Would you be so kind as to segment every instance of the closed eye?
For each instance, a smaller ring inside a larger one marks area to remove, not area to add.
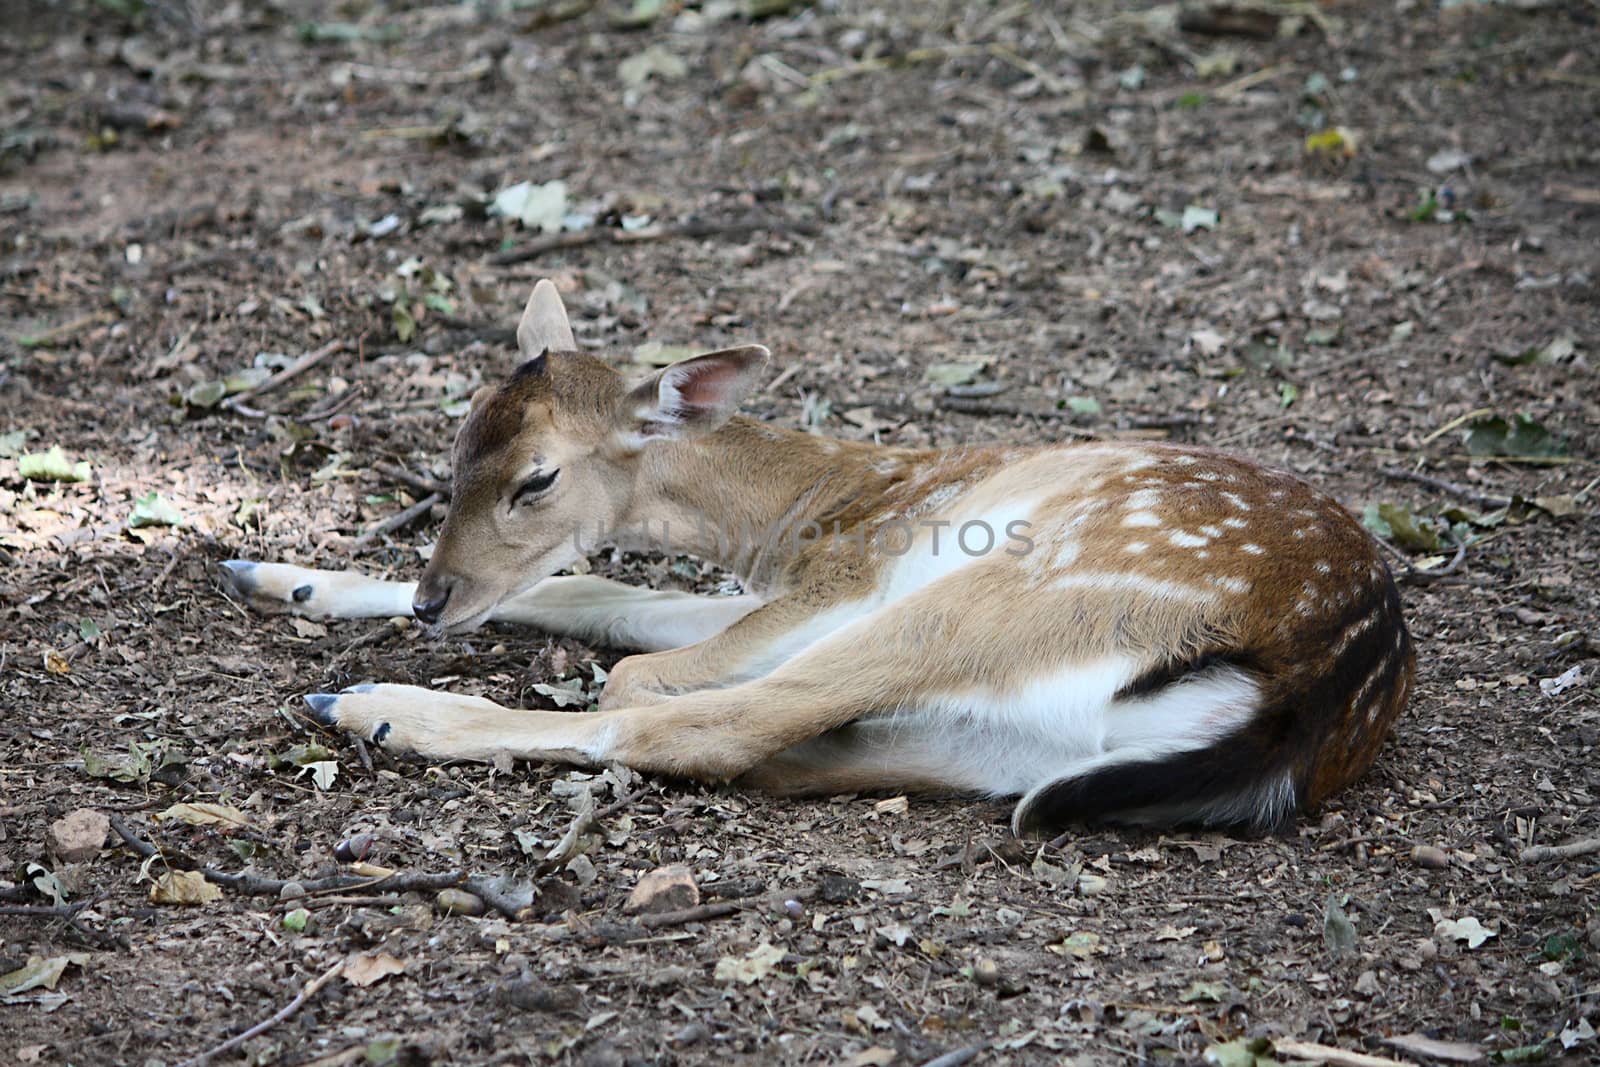
[[[514,506],[521,502],[531,499],[543,493],[553,486],[560,472],[558,468],[547,472],[538,472],[527,479],[516,489],[511,498],[510,505]]]

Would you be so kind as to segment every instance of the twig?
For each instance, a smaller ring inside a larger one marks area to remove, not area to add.
[[[107,896],[103,895],[93,900],[82,901],[67,905],[0,905],[0,915],[28,916],[48,919],[55,918],[64,920],[67,928],[89,944],[104,948],[125,949],[129,947],[126,941],[114,935],[83,925],[78,918],[80,912],[105,900]]]
[[[363,384],[358,382],[346,389],[330,403],[315,408],[303,414],[292,417],[293,421],[304,424],[330,418],[342,411],[362,396],[365,390]]]
[[[1457,573],[1460,569],[1465,557],[1467,546],[1465,542],[1458,545],[1455,555],[1444,568],[1424,570],[1416,567],[1404,551],[1383,538],[1374,535],[1374,539],[1392,554],[1405,570],[1399,580],[1417,583],[1428,583]]]
[[[592,794],[585,792],[581,794],[581,806],[563,836],[537,864],[534,873],[535,878],[540,878],[563,866],[578,854],[584,834],[595,825],[596,817]]]
[[[439,494],[446,498],[451,496],[451,488],[449,484],[435,479],[415,474],[400,466],[381,462],[376,462],[370,465],[372,470],[420,492],[431,494]]]
[[[1281,1039],[1273,1041],[1273,1048],[1277,1053],[1297,1059],[1322,1061],[1334,1067],[1408,1067],[1405,1061],[1346,1050],[1318,1043]]]
[[[479,875],[466,879],[459,887],[478,897],[491,907],[507,918],[519,921],[529,918],[531,909],[529,904],[524,904],[499,888],[491,879]]]
[[[789,231],[814,234],[815,229],[808,224],[766,216],[757,218],[726,221],[694,221],[673,225],[658,225],[630,231],[608,227],[591,227],[581,231],[554,234],[539,238],[521,247],[493,255],[488,259],[492,265],[503,266],[530,261],[553,251],[567,250],[601,244],[634,244],[670,239],[736,235],[762,230]]]
[[[1532,846],[1521,851],[1518,858],[1523,862],[1542,862],[1557,859],[1565,859],[1600,852],[1600,838],[1591,838],[1554,846]]]
[[[1507,506],[1512,502],[1510,498],[1488,493],[1419,472],[1393,467],[1381,467],[1378,472],[1388,478],[1412,482],[1454,495],[1486,507],[1495,508]]]
[[[295,998],[273,1015],[230,1039],[181,1063],[178,1067],[201,1067],[216,1057],[234,1049],[294,1015],[314,995],[341,973],[346,963],[346,959],[341,959],[317,978],[307,983]]]
[[[1022,417],[1050,421],[1061,421],[1073,418],[1076,413],[1045,408],[1032,408],[941,394],[937,399],[938,406],[949,411],[981,417]],[[1073,426],[1059,428],[1073,435],[1091,439],[1101,437],[1097,432]]]
[[[469,878],[463,870],[438,873],[399,873],[381,878],[350,874],[339,874],[313,879],[279,879],[267,878],[245,872],[228,872],[198,865],[197,870],[210,882],[249,895],[268,895],[281,896],[283,888],[292,884],[298,885],[306,895],[335,891],[358,889],[375,892],[400,893],[412,891],[433,891],[460,886]],[[142,839],[117,814],[109,816],[112,828],[124,842],[140,856],[147,859],[163,854],[158,847]]]
[[[986,1040],[960,1048],[933,1058],[923,1063],[920,1067],[961,1067],[974,1059],[991,1048],[993,1041]]]
[[[682,925],[693,922],[700,922],[735,914],[743,909],[743,905],[738,903],[711,903],[693,907],[640,916],[637,919],[638,924],[646,928],[653,929]]]
[[[233,395],[222,402],[222,406],[228,408],[241,407],[246,400],[260,396],[273,390],[315,366],[334,353],[343,350],[345,343],[341,338],[303,355],[288,366],[275,373],[259,385]]]
[[[444,502],[446,498],[443,494],[435,492],[402,511],[378,523],[355,539],[353,547],[362,548],[383,536],[407,526],[429,512],[434,505]]]

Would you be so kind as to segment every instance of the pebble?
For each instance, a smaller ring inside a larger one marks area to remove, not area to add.
[[[1000,973],[999,968],[995,961],[985,958],[977,961],[973,968],[973,978],[980,986],[991,987],[999,983]]]
[[[1411,858],[1414,863],[1423,868],[1439,870],[1448,868],[1450,863],[1448,854],[1437,847],[1426,845],[1418,845],[1411,850]]]
[[[281,899],[291,899],[304,896],[306,892],[304,885],[297,881],[290,881],[283,885],[279,894]]]
[[[484,914],[486,907],[484,901],[475,894],[460,889],[448,888],[437,893],[435,903],[436,909],[442,914],[475,917]]]
[[[78,863],[94,858],[103,847],[110,830],[109,818],[99,811],[84,808],[75,810],[51,824],[47,834],[47,843],[50,851],[62,861],[68,863]]]

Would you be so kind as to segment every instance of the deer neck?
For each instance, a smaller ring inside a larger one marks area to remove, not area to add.
[[[873,501],[903,476],[913,452],[816,436],[736,417],[709,435],[645,450],[634,506],[622,533],[643,537],[645,547],[687,553],[719,564],[759,587],[781,584],[781,578],[805,548],[819,537],[832,536],[835,517],[849,504],[852,513],[877,511]],[[632,538],[618,538],[627,548]]]

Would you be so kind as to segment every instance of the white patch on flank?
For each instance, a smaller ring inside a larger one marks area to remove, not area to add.
[[[1013,826],[1021,826],[1031,806],[1051,784],[1117,765],[1147,763],[1180,753],[1203,749],[1245,726],[1255,715],[1261,693],[1248,674],[1234,669],[1218,669],[1182,680],[1144,697],[1119,702],[1108,711],[1102,754],[1059,769],[1053,778],[1039,783],[1018,803]],[[1242,785],[1238,792],[1191,807],[1170,806],[1119,814],[1131,821],[1164,821],[1193,818],[1275,825],[1293,811],[1296,800],[1293,782],[1285,773],[1262,783]]]
[[[1208,559],[1210,556],[1210,552],[1205,549],[1200,549],[1194,553],[1195,557],[1201,559]]]
[[[1347,627],[1334,646],[1332,659],[1337,660],[1345,653],[1354,641],[1373,627],[1378,619],[1379,613],[1375,611],[1363,617]]]
[[[1130,510],[1147,509],[1157,504],[1161,495],[1158,489],[1141,489],[1129,495],[1125,501],[1125,507]]]
[[[1081,544],[1074,540],[1063,540],[1057,543],[1053,560],[1053,565],[1059,569],[1064,569],[1075,561],[1081,552]]]
[[[1173,462],[1177,464],[1186,466],[1191,465],[1197,462],[1196,458],[1192,456],[1184,454],[1174,458]]]
[[[1251,583],[1243,579],[1229,576],[1209,576],[1208,581],[1230,593],[1241,595],[1249,591],[1251,587]]]
[[[1302,528],[1298,528],[1293,531],[1294,538],[1299,539],[1304,539],[1306,536],[1306,530]]]
[[[1243,498],[1232,492],[1225,491],[1220,494],[1231,505],[1238,510],[1243,511],[1250,511],[1251,507]]]
[[[1122,521],[1122,526],[1133,527],[1157,527],[1161,526],[1161,520],[1154,513],[1147,511],[1135,511],[1127,514]]]
[[[1331,573],[1331,566],[1325,561],[1317,561],[1314,568],[1320,573],[1325,575]]]
[[[1111,572],[1070,573],[1057,580],[1054,586],[1064,590],[1082,589],[1103,592],[1127,592],[1196,603],[1209,603],[1215,601],[1215,595],[1206,590],[1183,583],[1151,578],[1139,574]]]
[[[1209,525],[1199,527],[1199,532],[1209,538],[1217,538],[1222,536],[1222,531],[1218,527]]]
[[[1149,546],[1144,542],[1131,542],[1125,546],[1125,551],[1136,554],[1140,554],[1146,551]]]
[[[940,779],[957,788],[1012,796],[1059,777],[1063,769],[1103,754],[1110,718],[1121,713],[1113,696],[1137,675],[1137,665],[1127,657],[1114,656],[1048,672],[1006,691],[978,689],[918,701],[915,707],[859,719],[850,731],[854,743],[889,754],[910,765],[937,769]]]
[[[1204,482],[1211,482],[1219,480],[1220,476],[1216,471],[1202,471],[1195,474],[1195,478]]]
[[[1238,517],[1229,517],[1222,520],[1222,525],[1232,529],[1242,529],[1248,527],[1248,521]]]
[[[1169,535],[1169,539],[1172,544],[1179,547],[1200,547],[1209,543],[1209,539],[1190,534],[1184,531],[1174,531]]]

